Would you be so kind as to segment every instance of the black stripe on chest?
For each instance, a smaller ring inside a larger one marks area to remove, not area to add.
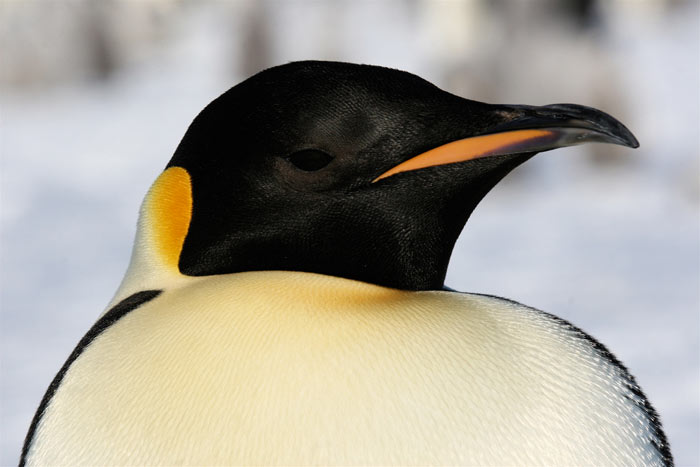
[[[152,300],[161,294],[162,290],[146,290],[134,294],[124,299],[113,307],[98,320],[79,342],[53,380],[50,384],[34,416],[25,440],[19,463],[20,467],[24,466],[38,426],[52,399],[62,382],[71,365],[97,337],[127,314],[142,305]]]

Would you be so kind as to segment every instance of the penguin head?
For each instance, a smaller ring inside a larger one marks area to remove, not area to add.
[[[541,107],[492,105],[457,97],[410,73],[380,67],[330,62],[296,62],[268,69],[237,85],[212,102],[195,118],[153,191],[158,191],[158,216],[151,216],[146,222],[166,224],[155,229],[168,231],[165,252],[182,276],[204,276],[258,270],[293,270],[338,276],[406,290],[442,289],[451,252],[458,236],[476,205],[503,176],[538,152],[593,140],[637,147],[635,138],[621,123],[596,109],[566,104]]]

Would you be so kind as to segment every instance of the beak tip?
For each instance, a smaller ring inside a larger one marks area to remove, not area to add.
[[[510,122],[507,129],[515,129],[514,123],[519,128],[570,128],[584,130],[590,132],[582,139],[576,139],[573,144],[580,144],[584,142],[599,142],[619,145],[635,149],[639,147],[639,142],[629,129],[617,119],[606,113],[597,109],[582,105],[561,103],[547,105],[539,107],[527,106],[505,106],[506,110],[510,109],[513,114],[518,116]]]
[[[634,149],[638,148],[640,145],[637,139],[628,129],[623,127],[624,131],[620,131],[619,135],[616,135],[619,140],[620,145]]]

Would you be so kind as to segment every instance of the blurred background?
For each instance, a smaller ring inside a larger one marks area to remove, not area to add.
[[[141,197],[166,164],[191,120],[208,102],[233,85],[265,67],[301,59],[329,59],[383,65],[413,72],[458,95],[490,102],[537,105],[567,101],[596,107],[615,115],[635,133],[642,145],[637,151],[599,144],[541,154],[508,176],[476,209],[454,252],[447,284],[453,288],[508,297],[563,317],[602,341],[630,368],[660,414],[678,465],[698,465],[700,434],[700,372],[699,355],[700,307],[699,22],[698,1],[673,0],[534,0],[277,2],[273,1],[38,1],[0,0],[0,220],[1,348],[0,465],[15,465],[32,416],[51,379],[112,296],[127,266]]]

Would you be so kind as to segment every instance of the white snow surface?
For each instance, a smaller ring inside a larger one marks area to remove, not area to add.
[[[678,465],[699,465],[700,428],[700,227],[698,196],[699,101],[697,8],[690,6],[687,13],[646,28],[641,39],[633,21],[621,19],[613,58],[623,65],[625,92],[633,97],[627,119],[622,119],[640,139],[641,149],[622,154],[626,163],[602,168],[590,163],[584,148],[565,149],[536,156],[490,193],[473,214],[455,249],[446,284],[455,289],[507,297],[565,318],[605,344],[630,370],[660,414]],[[31,93],[3,92],[0,119],[0,221],[1,347],[0,465],[16,464],[33,412],[54,375],[111,298],[127,266],[139,205],[148,187],[164,167],[193,117],[211,100],[245,76],[233,76],[219,57],[231,51],[214,9],[183,22],[176,41],[159,51],[146,63],[126,69],[110,81]],[[410,28],[390,21],[392,12],[375,5],[371,13],[359,14],[365,29],[354,30],[346,25],[344,34],[359,34],[359,39],[332,58],[404,68],[432,79],[430,61],[411,54]],[[278,63],[315,56],[280,46],[273,57]],[[373,48],[383,20],[392,25],[392,38]],[[300,15],[299,11],[279,12],[275,26]],[[548,77],[559,82],[574,70],[564,70],[561,77]]]

